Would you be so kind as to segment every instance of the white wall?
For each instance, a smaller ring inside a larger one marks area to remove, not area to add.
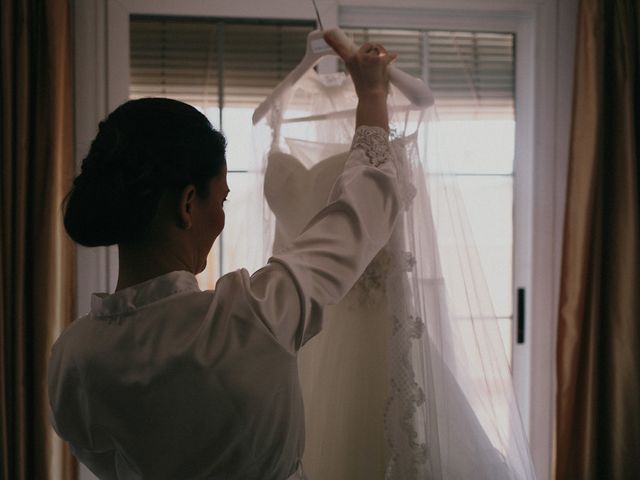
[[[517,27],[520,37],[530,39],[525,54],[518,56],[518,68],[523,76],[518,78],[519,112],[519,143],[525,152],[522,157],[526,164],[518,171],[527,173],[521,199],[534,205],[529,218],[520,219],[522,239],[530,254],[521,260],[524,264],[522,281],[530,285],[530,303],[527,310],[530,344],[515,353],[515,363],[529,381],[521,390],[526,398],[520,398],[539,480],[551,479],[555,376],[555,340],[561,241],[571,107],[574,37],[577,0],[394,0],[392,6],[390,0],[317,0],[325,28],[341,24],[377,25],[392,24],[398,27],[452,27],[478,29],[478,25],[496,29]],[[126,99],[128,88],[128,28],[126,24],[129,13],[160,13],[172,15],[198,15],[232,17],[315,19],[310,0],[76,0],[74,4],[75,21],[76,77],[76,159],[82,159],[96,131],[98,122],[112,109]],[[112,249],[80,249],[78,256],[78,294],[77,307],[80,314],[88,311],[89,292],[113,290],[115,283],[117,253]],[[94,478],[83,466],[79,478],[86,480]]]

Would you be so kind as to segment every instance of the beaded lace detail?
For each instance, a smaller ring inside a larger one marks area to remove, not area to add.
[[[392,239],[388,248],[392,251],[393,258],[387,278],[387,293],[392,323],[390,345],[391,354],[390,358],[391,366],[390,391],[384,412],[385,436],[390,455],[384,479],[389,480],[399,478],[414,480],[427,477],[426,472],[431,471],[431,460],[426,438],[418,433],[415,425],[427,421],[426,417],[421,419],[419,411],[425,409],[425,403],[432,400],[428,399],[422,387],[418,384],[412,362],[412,356],[415,346],[414,342],[420,342],[425,332],[425,324],[423,320],[412,307],[406,296],[410,289],[407,275],[411,275],[417,261],[411,252],[400,250],[399,237]]]
[[[391,150],[389,144],[389,135],[387,131],[381,127],[361,126],[356,130],[352,144],[352,150],[359,149],[363,151],[371,165],[377,167],[386,162],[391,161],[392,157]]]
[[[425,334],[425,323],[410,301],[411,289],[408,279],[414,273],[416,259],[412,251],[406,251],[402,228],[398,227],[387,245],[370,264],[354,288],[360,303],[373,303],[381,293],[386,296],[392,325],[390,343],[390,389],[384,413],[385,435],[389,456],[385,477],[389,480],[399,478],[414,480],[427,477],[434,469],[427,439],[416,427],[432,420],[420,417],[430,400],[417,380],[412,359],[417,345]],[[415,156],[415,137],[406,137],[389,140],[390,133],[379,127],[358,127],[351,149],[361,149],[370,164],[377,167],[388,161],[394,161],[401,201],[407,214],[417,193],[411,178],[409,159]]]

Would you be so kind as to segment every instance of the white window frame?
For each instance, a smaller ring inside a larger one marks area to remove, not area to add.
[[[532,206],[516,214],[514,220],[515,273],[514,286],[527,288],[527,316],[526,344],[514,346],[514,378],[539,480],[551,479],[555,401],[555,343],[559,275],[571,105],[576,0],[395,0],[392,9],[387,0],[317,0],[324,26],[377,27],[516,32],[516,176],[514,180],[515,204]],[[98,122],[129,97],[129,15],[144,14],[313,20],[315,16],[308,2],[297,0],[127,0],[76,0],[72,3],[74,11],[75,43],[76,161],[78,166],[96,132]],[[113,248],[77,249],[77,310],[79,314],[89,311],[90,292],[113,290],[117,277],[117,250]],[[82,480],[94,478],[83,466],[79,474]]]

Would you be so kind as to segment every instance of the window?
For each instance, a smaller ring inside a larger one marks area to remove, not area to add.
[[[504,344],[510,358],[513,305],[513,189],[515,129],[514,103],[514,34],[498,33],[357,28],[346,30],[358,45],[369,41],[382,43],[390,50],[399,53],[398,67],[428,81],[435,94],[439,119],[423,136],[427,155],[439,154],[449,159],[463,198],[488,284],[496,314],[500,320]],[[227,231],[241,228],[243,201],[247,194],[245,177],[252,154],[250,138],[252,134],[251,117],[253,110],[304,55],[306,36],[313,28],[312,24],[297,22],[265,22],[133,16],[130,23],[131,53],[130,97],[167,96],[190,103],[203,111],[217,128],[230,132],[228,154],[230,187],[233,193],[228,204]],[[203,287],[212,288],[221,272],[247,265],[235,255],[236,245],[228,245],[223,234],[210,256],[207,270],[198,278]]]

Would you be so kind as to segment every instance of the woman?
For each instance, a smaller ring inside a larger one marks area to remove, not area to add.
[[[125,103],[103,121],[65,205],[65,227],[74,241],[89,246],[118,244],[120,270],[115,294],[94,294],[90,313],[70,324],[53,348],[48,377],[52,423],[61,437],[68,441],[75,455],[102,479],[271,479],[304,478],[300,462],[304,448],[304,418],[295,356],[303,344],[322,329],[322,307],[342,299],[388,239],[400,207],[394,160],[387,141],[387,66],[394,58],[380,46],[366,45],[354,53],[326,38],[349,67],[359,99],[352,152],[326,206],[288,248],[251,276],[244,269],[222,276],[213,291],[200,291],[194,276],[205,268],[207,253],[224,226],[223,204],[228,192],[223,137],[192,107],[168,99],[143,99]]]

